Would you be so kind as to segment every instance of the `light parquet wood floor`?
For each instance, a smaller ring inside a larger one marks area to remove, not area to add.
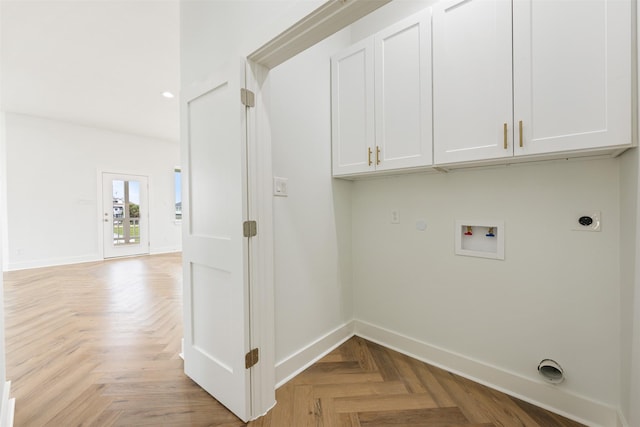
[[[419,361],[358,337],[353,337],[345,343],[279,389],[276,394],[278,403],[272,411],[252,424],[257,427],[282,426],[391,427],[408,426],[443,427],[495,427],[499,426],[556,427],[576,427],[582,425],[461,377]]]
[[[138,426],[245,425],[183,374],[183,364],[179,356],[182,333],[182,280],[180,254],[170,254],[11,272],[4,274],[7,377],[12,383],[12,394],[16,399],[15,427],[54,426]]]
[[[182,334],[181,303],[181,261],[178,253],[4,273],[7,378],[12,381],[12,394],[16,399],[15,427],[61,426],[245,426],[242,422],[184,375],[182,361],[178,356]],[[573,427],[579,424],[359,338],[354,337],[278,390],[276,407],[265,416],[249,424],[254,427],[327,426],[490,426]]]

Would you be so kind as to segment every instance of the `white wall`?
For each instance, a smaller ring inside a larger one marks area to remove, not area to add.
[[[6,421],[9,416],[9,407],[3,405],[11,397],[6,395],[4,385],[7,380],[6,375],[5,337],[4,330],[4,297],[3,278],[0,273],[0,403],[2,410],[0,410],[0,426],[6,426]],[[0,197],[2,204],[0,212],[0,225],[4,222],[5,216],[3,190],[6,181],[4,172],[5,166],[4,140],[5,128],[4,113],[0,112]],[[5,250],[6,252],[3,235],[3,228],[5,227],[0,226],[0,242],[3,242],[0,246],[0,266],[4,266]]]
[[[619,211],[618,162],[614,159],[519,166],[493,170],[463,171],[442,175],[416,175],[357,182],[353,192],[353,265],[356,318],[514,374],[538,380],[537,365],[544,358],[556,359],[566,371],[567,380],[561,387],[565,390],[617,407],[619,390]],[[454,256],[454,222],[458,219],[496,219],[505,221],[506,261]],[[602,231],[597,233],[571,231],[572,220],[579,211],[601,210],[603,222]],[[390,209],[399,209],[402,224],[390,224]],[[423,218],[429,226],[425,232],[416,231],[415,222]]]
[[[640,253],[640,217],[638,217],[638,203],[640,199],[640,157],[637,149],[626,152],[621,158],[621,314],[621,381],[620,404],[622,414],[629,426],[640,425],[640,363],[640,266],[638,262],[638,253]],[[637,9],[637,18],[640,22],[640,9]],[[640,111],[636,111],[637,117],[640,124]],[[636,59],[640,60],[640,53]],[[638,39],[640,42],[640,33]]]
[[[5,148],[5,117],[4,113],[0,111],[0,269],[3,271],[6,247],[3,230],[6,218],[6,203],[4,190],[6,181],[5,172],[6,163]],[[4,403],[10,397],[6,395],[4,385],[7,380],[6,375],[6,363],[4,331],[4,291],[2,274],[0,274],[0,389],[0,407],[5,408]],[[0,425],[4,426],[7,425],[6,421],[9,417],[7,408],[0,410]],[[2,35],[3,33],[0,27],[0,45],[2,45]],[[0,8],[0,24],[2,21],[2,8]],[[2,95],[0,92],[0,99]]]
[[[177,251],[181,249],[181,226],[175,223],[173,177],[175,166],[179,165],[179,147],[177,143],[124,134],[23,115],[6,114],[7,211],[8,269],[16,269],[97,260],[102,258],[100,243],[101,197],[99,193],[98,171],[138,174],[149,176],[150,253]]]
[[[327,0],[217,0],[208,2],[202,1],[180,1],[181,23],[181,68],[180,73],[183,88],[196,82],[204,80],[220,67],[233,59],[247,56],[307,15]]]
[[[635,279],[635,286],[633,298],[633,311],[631,339],[632,341],[629,371],[623,371],[623,376],[628,376],[630,380],[629,389],[623,389],[623,393],[628,393],[625,397],[624,404],[625,416],[628,421],[629,426],[640,425],[640,405],[637,404],[640,402],[640,272],[636,264]],[[638,236],[636,248],[636,255],[640,247],[640,236]]]
[[[276,360],[279,365],[316,340],[352,319],[351,256],[351,182],[331,179],[330,72],[329,59],[332,54],[349,45],[350,36],[348,32],[342,31],[275,68],[269,74],[271,94],[270,115],[272,133],[273,175],[288,178],[289,197],[274,197],[276,336]]]
[[[621,202],[621,249],[620,253],[621,289],[621,389],[621,404],[622,412],[628,419],[631,409],[631,384],[633,380],[631,373],[633,362],[634,310],[634,300],[636,281],[637,240],[638,230],[637,226],[638,180],[638,150],[630,150],[621,156],[620,182],[621,186],[620,194]]]

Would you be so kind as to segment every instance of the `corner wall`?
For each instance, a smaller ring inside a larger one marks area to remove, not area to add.
[[[9,427],[13,425],[13,417],[15,400],[10,398],[10,383],[6,376],[5,328],[4,327],[4,294],[3,275],[0,273],[0,426],[5,427]],[[5,171],[6,167],[5,144],[5,114],[0,111],[0,200],[1,204],[0,217],[0,264],[3,272],[6,259],[6,241],[4,237],[5,229],[6,209],[4,189],[6,182],[6,176]]]
[[[640,201],[640,156],[637,149],[627,151],[621,157],[621,335],[621,392],[620,405],[621,413],[628,426],[640,425],[640,361],[640,265],[637,257],[640,252],[640,222],[638,202]],[[640,49],[640,34],[636,32],[636,48]],[[640,10],[636,7],[636,20],[640,22]],[[637,122],[640,123],[640,112],[636,106]],[[640,87],[636,87],[637,91],[637,100],[640,96]],[[640,51],[635,60],[640,61]]]
[[[0,426],[5,427],[13,426],[13,410],[15,400],[11,399],[9,395],[10,385],[7,381],[6,374],[6,361],[4,323],[4,291],[2,274],[0,274]],[[4,235],[5,231],[6,211],[5,184],[6,180],[5,129],[5,115],[3,111],[0,111],[0,271],[4,271],[5,262],[6,242]],[[3,32],[0,27],[0,47]],[[2,8],[0,8],[0,24],[1,22]],[[0,92],[0,99],[2,95]]]
[[[330,66],[329,57],[349,44],[350,34],[343,30],[270,71],[271,102],[269,111],[272,131],[273,171],[275,176],[288,178],[289,197],[274,197],[276,336],[276,381],[281,382],[318,354],[310,350],[314,342],[342,327],[352,318],[351,257],[351,182],[331,179]]]
[[[149,200],[150,206],[150,253],[181,251],[181,227],[175,221],[173,177],[174,169],[180,163],[179,144],[81,126],[53,120],[14,114],[6,114],[6,184],[7,210],[8,270],[99,260],[102,255],[100,245],[101,194],[98,194],[98,171],[148,175],[150,188]]]
[[[621,247],[620,260],[621,282],[621,400],[621,410],[625,417],[629,420],[632,408],[631,393],[633,378],[632,372],[634,361],[633,354],[634,320],[636,287],[637,273],[637,245],[638,221],[637,217],[638,189],[638,149],[628,151],[621,156],[621,169],[620,173],[621,187]]]

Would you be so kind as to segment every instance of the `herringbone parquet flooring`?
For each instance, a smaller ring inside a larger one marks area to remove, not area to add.
[[[16,399],[15,427],[55,426],[241,426],[245,425],[185,376],[179,354],[181,335],[181,262],[179,254],[169,254],[4,273],[7,376],[12,382],[12,394]],[[278,390],[276,407],[265,416],[251,423],[253,427],[352,426],[493,426],[572,427],[578,424],[500,393],[361,339],[354,337]]]
[[[15,427],[55,426],[174,426],[219,425],[238,426],[245,425],[185,376],[179,355],[182,335],[181,283],[182,279],[180,254],[171,254],[12,272],[4,274],[7,377],[12,383],[12,394],[16,399]]]
[[[509,396],[358,337],[354,337],[283,386],[276,393],[278,403],[272,412],[251,424],[260,427],[275,426],[397,427],[401,426],[450,427],[495,427],[499,426],[556,427],[576,427],[582,425]]]

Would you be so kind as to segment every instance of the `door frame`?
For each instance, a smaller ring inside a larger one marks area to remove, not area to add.
[[[148,228],[147,230],[149,243],[146,254],[140,254],[139,256],[152,254],[150,245],[151,239],[150,233],[151,231],[150,217],[151,219],[151,198],[150,191],[152,179],[150,175],[143,171],[131,172],[133,171],[124,172],[120,170],[116,170],[111,168],[106,168],[98,167],[96,173],[96,193],[98,196],[96,206],[96,214],[98,225],[98,251],[99,259],[101,260],[112,259],[110,258],[105,258],[104,244],[103,215],[103,174],[105,173],[117,175],[136,176],[146,177],[148,186],[147,193],[147,218]]]
[[[248,214],[250,219],[256,220],[258,231],[256,236],[250,239],[249,250],[249,332],[252,346],[260,349],[260,361],[251,371],[250,391],[252,412],[252,420],[265,414],[276,404],[275,397],[276,382],[275,373],[275,313],[274,258],[271,137],[268,116],[267,98],[262,90],[268,83],[268,68],[247,59],[245,74],[245,87],[255,93],[255,107],[247,109],[247,168],[249,193]]]

